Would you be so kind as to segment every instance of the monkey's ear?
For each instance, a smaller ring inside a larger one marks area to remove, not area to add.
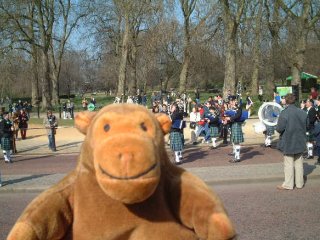
[[[171,126],[171,120],[166,114],[160,113],[158,113],[155,115],[157,119],[160,124],[160,126],[164,135],[165,135],[170,132]]]
[[[78,113],[75,117],[75,125],[78,130],[85,135],[86,135],[88,127],[90,124],[92,120],[96,114],[96,112],[85,111]]]

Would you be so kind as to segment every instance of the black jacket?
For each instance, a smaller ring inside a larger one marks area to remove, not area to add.
[[[12,126],[12,122],[10,120],[6,120],[4,118],[1,122],[0,127],[1,128],[0,132],[2,132],[2,137],[8,138],[12,137],[12,132],[11,128]]]

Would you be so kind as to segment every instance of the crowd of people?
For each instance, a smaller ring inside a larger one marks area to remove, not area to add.
[[[210,97],[201,103],[200,98],[200,92],[196,89],[194,92],[194,96],[172,92],[165,93],[161,92],[154,92],[151,96],[151,111],[154,113],[163,113],[168,115],[171,119],[172,123],[172,127],[169,135],[165,137],[165,140],[172,150],[174,154],[174,160],[176,164],[181,164],[183,160],[183,151],[186,143],[184,134],[186,130],[190,131],[190,144],[196,145],[200,143],[204,143],[209,145],[211,149],[215,149],[220,146],[217,143],[219,139],[225,144],[232,144],[232,150],[233,156],[230,160],[231,163],[236,163],[241,161],[240,155],[241,145],[244,141],[244,137],[242,127],[245,120],[249,118],[251,109],[253,102],[248,93],[243,101],[241,95],[231,95],[229,91],[225,100],[220,94]],[[0,110],[0,131],[1,145],[3,152],[5,162],[12,162],[11,155],[15,148],[14,144],[19,138],[19,132],[22,140],[26,139],[27,134],[29,116],[28,103],[23,103],[20,100],[18,103],[9,105],[9,111]],[[312,159],[315,151],[317,156],[320,156],[320,98],[315,88],[312,88],[309,98],[300,102],[300,108],[307,114],[306,134],[305,132],[307,154],[305,158]],[[49,142],[48,146],[52,151],[56,151],[54,136],[58,125],[57,118],[53,115],[52,111],[48,111],[43,123],[45,130],[46,128]],[[277,131],[281,134],[282,129],[277,126],[266,126],[265,134],[266,138],[265,147],[271,146],[271,137]],[[63,118],[74,118],[74,103],[70,100],[63,103]],[[135,103],[147,106],[147,97],[142,93],[137,97],[128,97],[127,103]],[[292,104],[287,102],[285,98],[279,96],[279,93],[275,92],[273,101],[283,106],[285,109]],[[83,110],[89,110],[90,105],[96,107],[96,101],[94,97],[89,100],[83,97],[82,104]],[[318,157],[317,164],[320,164],[320,157]]]
[[[240,161],[240,144],[244,141],[242,129],[242,124],[249,116],[253,102],[248,94],[246,98],[246,104],[244,104],[240,96],[235,96],[229,95],[224,100],[221,95],[211,96],[203,103],[200,102],[200,95],[198,90],[195,90],[195,95],[193,100],[190,95],[182,94],[170,94],[162,96],[153,94],[151,99],[152,103],[152,113],[163,113],[168,115],[172,121],[172,126],[169,137],[165,139],[173,150],[175,158],[175,163],[180,164],[182,161],[182,154],[185,143],[184,133],[186,125],[185,117],[189,116],[189,126],[191,138],[191,143],[195,145],[199,143],[199,137],[203,137],[202,143],[210,144],[212,149],[217,148],[217,144],[218,138],[223,138],[223,144],[228,144],[228,136],[233,146],[233,152],[234,158],[229,161],[233,163]]]

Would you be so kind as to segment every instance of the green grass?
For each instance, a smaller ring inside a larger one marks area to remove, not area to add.
[[[74,126],[74,120],[72,119],[58,119],[58,125],[61,126]],[[43,123],[43,118],[31,117],[29,121],[29,125],[30,124],[42,125]]]

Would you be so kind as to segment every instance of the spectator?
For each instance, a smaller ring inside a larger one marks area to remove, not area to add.
[[[90,103],[92,103],[95,107],[96,105],[96,101],[94,97],[92,97],[90,101]]]
[[[295,101],[295,97],[293,94],[289,94],[285,97],[285,101],[287,106],[280,114],[277,125],[276,130],[280,134],[280,138],[278,144],[278,148],[283,152],[284,156],[284,171],[285,179],[282,185],[277,186],[277,189],[282,190],[292,190],[295,186],[300,189],[304,187],[303,170],[303,159],[302,155],[305,149],[306,140],[307,122],[307,113],[302,110],[298,108],[294,105]]]
[[[147,97],[145,93],[144,93],[142,97],[142,104],[143,106],[147,106]]]
[[[309,98],[310,99],[316,100],[318,96],[318,93],[315,87],[312,87],[311,90]]]
[[[56,118],[53,114],[51,110],[48,110],[47,113],[47,117],[44,118],[43,122],[45,129],[46,127],[49,142],[48,146],[52,151],[56,151],[56,147],[55,140],[56,129],[58,125],[57,119]]]
[[[200,93],[198,89],[195,89],[195,100],[198,105],[200,102]]]
[[[74,103],[71,99],[70,102],[70,116],[72,120],[74,117]]]
[[[26,138],[26,133],[27,131],[29,118],[25,110],[21,108],[20,113],[18,117],[19,121],[18,119],[19,124],[18,122],[18,127],[19,127],[22,140],[25,140]]]
[[[196,145],[197,144],[196,137],[196,133],[198,129],[198,123],[200,120],[200,114],[197,107],[195,106],[194,106],[190,114],[190,127],[189,125],[191,136],[191,140],[192,144]]]
[[[13,130],[13,136],[16,140],[18,139],[19,125],[19,115],[20,111],[15,111],[17,112],[14,112],[12,116]]]
[[[88,102],[86,98],[83,98],[82,101],[82,107],[84,111],[87,110]]]
[[[67,117],[67,104],[68,103],[64,102],[62,104],[63,115],[63,119],[66,119]]]
[[[263,100],[263,88],[264,87],[260,86],[258,88],[258,98],[261,103]]]

